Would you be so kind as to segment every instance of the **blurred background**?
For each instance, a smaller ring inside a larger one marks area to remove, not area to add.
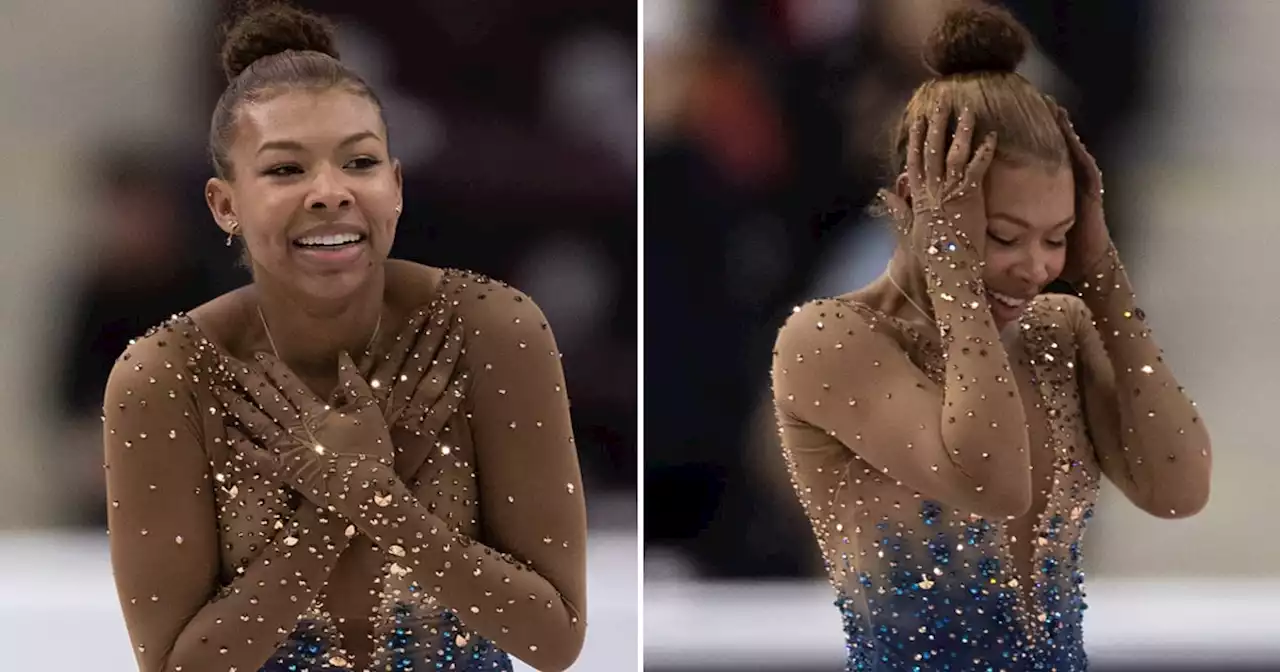
[[[110,574],[106,550],[100,414],[105,377],[129,340],[171,315],[248,282],[203,203],[203,183],[212,174],[204,146],[212,107],[226,84],[218,60],[219,26],[231,4],[225,0],[120,0],[106,4],[70,0],[6,0],[0,25],[0,105],[5,242],[0,247],[0,380],[0,400],[0,646],[10,667],[45,669],[56,646],[60,669],[135,670]],[[342,58],[364,76],[384,100],[394,153],[405,164],[405,206],[393,255],[434,265],[468,268],[509,282],[532,296],[546,312],[563,352],[590,513],[590,634],[578,669],[628,669],[637,652],[638,553],[636,535],[636,350],[637,6],[605,0],[419,0],[408,4],[303,0],[296,5],[327,14],[338,23]],[[69,624],[78,632],[74,651],[63,645]]]
[[[895,242],[889,227],[862,212],[884,179],[888,128],[924,77],[920,46],[949,3],[938,0],[646,0],[644,8],[645,470],[645,662],[653,671],[841,669],[844,655],[840,622],[810,529],[789,483],[774,427],[768,377],[774,336],[793,305],[857,288],[882,273]],[[1089,535],[1086,643],[1096,670],[1280,670],[1280,540],[1272,533],[1280,461],[1267,420],[1280,393],[1280,359],[1271,350],[1276,320],[1270,289],[1280,278],[1270,253],[1280,240],[1269,197],[1280,169],[1280,79],[1250,72],[1280,56],[1280,4],[1271,0],[1074,2],[1067,0],[1003,1],[1029,28],[1039,43],[1021,72],[1070,108],[1079,131],[1107,175],[1107,219],[1160,343],[1208,422],[1215,444],[1215,483],[1210,506],[1196,518],[1174,522],[1151,519],[1107,486]]]

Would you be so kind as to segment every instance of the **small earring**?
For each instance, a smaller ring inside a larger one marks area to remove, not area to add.
[[[395,212],[399,215],[402,211],[402,206],[403,205],[399,204],[395,207]]]
[[[233,240],[236,235],[236,232],[239,226],[238,221],[232,220],[229,225],[228,236],[226,242],[226,246],[230,247],[233,243]]]

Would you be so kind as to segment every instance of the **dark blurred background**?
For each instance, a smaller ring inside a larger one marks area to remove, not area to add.
[[[342,59],[363,75],[384,101],[393,152],[404,164],[405,206],[392,256],[428,264],[473,269],[529,292],[546,313],[562,349],[592,528],[592,619],[606,623],[589,642],[581,665],[634,660],[636,648],[637,310],[637,6],[605,0],[350,2],[299,0],[295,5],[328,15],[338,26]],[[15,429],[0,450],[0,524],[22,532],[0,536],[0,556],[35,558],[15,575],[38,585],[42,579],[23,572],[56,565],[69,544],[89,539],[86,572],[110,588],[102,535],[105,523],[100,416],[103,386],[115,360],[131,339],[173,314],[191,308],[250,280],[208,213],[201,194],[212,172],[204,147],[210,114],[226,83],[218,58],[221,24],[231,6],[227,0],[131,0],[92,6],[65,0],[22,2],[14,4],[1,89],[16,113],[0,134],[11,145],[9,226],[21,228],[2,264],[12,273],[0,310],[15,336],[0,367],[21,383],[20,402],[0,423]],[[5,602],[15,607],[24,599],[0,586],[0,643],[34,627],[30,618],[6,631]],[[100,598],[80,607],[118,621],[114,595],[93,584]],[[127,641],[113,620],[103,646],[128,658]]]
[[[803,592],[824,576],[811,531],[792,490],[776,437],[768,378],[774,337],[793,305],[854,290],[881,274],[896,242],[889,226],[864,214],[876,189],[889,183],[889,130],[916,86],[929,76],[921,60],[921,43],[953,2],[941,0],[649,0],[644,18],[645,488],[646,668],[668,672],[699,669],[806,669],[805,660],[839,661],[841,640],[830,591]],[[1211,248],[1186,221],[1232,203],[1222,192],[1192,201],[1187,185],[1239,156],[1204,151],[1232,132],[1213,125],[1274,99],[1246,88],[1234,66],[1276,51],[1261,34],[1240,29],[1275,13],[1280,4],[1246,0],[1217,10],[1195,2],[1010,0],[999,2],[1026,24],[1037,43],[1020,72],[1068,107],[1083,138],[1107,175],[1108,223],[1176,369],[1204,406],[1233,406],[1240,397],[1213,396],[1207,370],[1224,366],[1194,352],[1216,333],[1193,328],[1215,303],[1204,296],[1194,307],[1169,295],[1202,295],[1211,286],[1202,262]],[[1230,492],[1217,493],[1209,511],[1193,521],[1171,523],[1130,516],[1130,506],[1109,493],[1090,541],[1100,580],[1094,631],[1105,631],[1114,597],[1105,580],[1264,573],[1274,578],[1280,550],[1273,544],[1246,558],[1224,560],[1206,546],[1212,529],[1248,508]],[[1199,551],[1171,558],[1189,528],[1201,533]],[[1255,449],[1239,462],[1219,458],[1219,474],[1269,458]],[[1231,453],[1233,435],[1206,409],[1222,452]],[[1210,59],[1204,47],[1225,50],[1236,36],[1235,60]],[[1100,669],[1116,662],[1099,635]],[[1169,130],[1194,123],[1203,140]],[[1149,205],[1176,202],[1179,218]],[[816,619],[824,635],[805,636]],[[1269,127],[1258,142],[1280,139]],[[803,586],[790,594],[777,585]],[[1270,156],[1262,166],[1280,168]]]

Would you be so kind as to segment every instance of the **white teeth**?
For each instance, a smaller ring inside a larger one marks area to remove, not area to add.
[[[992,290],[988,290],[988,294],[1002,304],[1011,308],[1021,308],[1027,303],[1027,299],[1018,299]]]
[[[334,246],[357,242],[363,238],[360,234],[337,234],[335,235],[311,236],[300,238],[296,242],[301,245],[315,245]]]

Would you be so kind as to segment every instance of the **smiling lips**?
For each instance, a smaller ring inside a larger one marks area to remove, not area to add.
[[[314,227],[292,241],[292,245],[306,263],[322,270],[332,270],[345,269],[363,257],[366,248],[365,244],[368,238],[364,230],[356,225],[341,223],[333,223]]]
[[[362,242],[364,238],[363,234],[351,233],[343,233],[341,234],[319,235],[305,236],[294,241],[294,244],[301,247],[329,248],[345,246],[350,244]]]
[[[989,289],[988,290],[988,295],[996,300],[999,304],[1011,309],[1021,309],[1025,307],[1029,299],[1022,298],[1018,298]]]
[[[329,223],[313,227],[302,235],[292,241],[294,246],[306,249],[320,250],[333,249],[339,249],[362,242],[367,238],[365,231],[357,225],[348,223]]]

